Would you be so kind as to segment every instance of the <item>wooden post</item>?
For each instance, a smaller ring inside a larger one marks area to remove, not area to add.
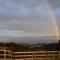
[[[11,59],[12,60],[13,60],[12,52],[13,53],[10,49],[11,53],[10,51]]]
[[[6,60],[6,47],[4,47],[4,60]]]
[[[34,60],[34,54],[33,56],[34,53],[32,51],[32,60]]]
[[[25,55],[25,50],[24,53],[24,60],[26,60]]]
[[[58,57],[60,60],[60,51],[58,51]]]

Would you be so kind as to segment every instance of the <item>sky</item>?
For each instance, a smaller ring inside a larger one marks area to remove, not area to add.
[[[41,42],[39,43],[43,42],[41,43],[45,42],[47,43],[50,42],[57,42],[59,38],[58,36],[60,36],[60,32],[59,34],[60,28],[60,22],[59,24],[60,20],[60,0],[0,0],[0,41],[3,42],[13,42],[22,43],[20,42],[25,43],[37,43]]]

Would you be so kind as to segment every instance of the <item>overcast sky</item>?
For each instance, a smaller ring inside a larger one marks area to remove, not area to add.
[[[54,18],[57,24],[56,24],[59,31],[60,29],[60,25],[59,27],[60,23],[59,25],[60,19],[60,1],[58,0],[0,0],[0,41],[6,42],[10,41],[8,42],[29,42],[27,43],[31,42],[29,43],[36,42],[56,42],[57,40],[57,34],[58,30],[56,33],[56,29],[54,24],[53,19],[51,16],[50,11],[51,8],[51,10]],[[50,7],[50,9],[48,8]]]

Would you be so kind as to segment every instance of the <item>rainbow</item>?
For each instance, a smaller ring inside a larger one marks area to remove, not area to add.
[[[53,22],[56,30],[57,38],[57,42],[59,39],[59,31],[57,23],[52,11],[50,7],[50,5],[49,5],[47,0],[45,0],[46,3],[48,7],[50,15],[51,15]]]

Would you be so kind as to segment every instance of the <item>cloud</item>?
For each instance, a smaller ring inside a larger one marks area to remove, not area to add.
[[[11,37],[17,38],[15,37],[23,37],[27,36],[34,37],[47,36],[52,36],[50,35],[55,36],[52,34],[41,34],[40,36],[40,33],[34,33],[21,31],[18,31],[14,30],[16,31],[12,30],[0,30],[0,36],[4,36]]]
[[[19,0],[16,2],[16,0],[15,1],[13,0],[10,1],[8,0],[8,1],[5,0],[5,1],[3,0],[3,2],[2,1],[0,1],[1,3],[0,5],[1,7],[0,7],[0,15],[7,16],[9,17],[10,16],[11,17],[19,18],[20,20],[24,20],[25,19],[25,20],[29,20],[30,19],[30,20],[40,19],[41,18],[42,19],[44,15],[44,18],[48,16],[48,9],[46,3],[44,1],[41,0],[40,2],[39,0],[37,1],[37,0],[33,0],[33,1],[32,0],[31,1],[30,0],[28,1],[28,0],[25,0],[25,2],[21,0],[20,0],[20,4],[18,3]],[[29,2],[30,1],[30,2]],[[24,18],[23,18],[24,17]]]
[[[47,0],[50,6],[53,10],[59,7],[60,7],[60,3],[59,0]]]
[[[39,39],[36,37],[43,36],[48,36],[46,35],[51,36],[49,35],[54,36],[56,36],[56,30],[54,24],[55,23],[51,21],[53,21],[49,13],[49,10],[47,5],[45,1],[46,0],[0,0],[0,39],[3,40],[7,41],[5,40],[10,41],[10,40],[13,41],[11,40],[16,41],[18,39],[19,40],[20,38],[20,41],[23,40],[24,42],[24,37],[26,42],[26,37],[28,41],[29,40],[31,39],[31,41],[35,39],[36,40],[35,38],[37,38],[38,41],[40,38]],[[51,0],[47,0],[54,14],[59,16],[59,8],[60,10],[59,6],[60,4],[57,4],[59,3],[55,0],[51,1],[53,0],[49,1]],[[60,20],[56,21],[58,22],[58,25]],[[20,37],[18,38],[16,37]],[[42,40],[44,40],[43,38]]]
[[[60,22],[59,24],[60,20],[60,0],[47,0],[51,9],[56,20],[57,25],[59,30],[59,35],[60,33]]]
[[[47,34],[44,35],[44,34],[39,35],[41,34],[37,34],[33,33],[35,34],[31,33],[22,31],[13,31],[9,30],[11,31],[4,30],[0,30],[0,42],[10,42],[23,43],[40,43],[38,42],[42,43],[46,43],[50,42],[48,43],[53,42],[51,43],[56,42],[57,42],[56,39],[57,37],[53,35]]]

